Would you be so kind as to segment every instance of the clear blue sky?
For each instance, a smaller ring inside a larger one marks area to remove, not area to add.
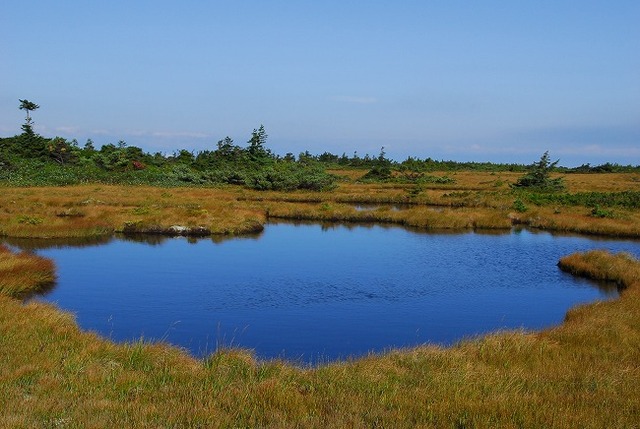
[[[382,145],[391,158],[401,160],[410,155],[424,158],[531,163],[546,150],[563,165],[611,162],[640,165],[640,0],[579,1],[335,1],[79,1],[3,0],[0,6],[0,136],[18,135],[25,116],[17,100],[25,98],[42,106],[33,115],[36,131],[43,135],[93,140],[99,145],[122,140],[151,152],[214,148],[217,141],[228,135],[244,146],[252,130],[264,124],[269,136],[268,146],[277,153],[324,152],[377,155]]]

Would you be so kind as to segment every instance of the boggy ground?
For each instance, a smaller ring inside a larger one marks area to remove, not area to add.
[[[450,174],[456,183],[440,184],[362,184],[354,181],[363,173],[356,171],[335,171],[344,181],[332,192],[310,192],[300,191],[285,193],[252,191],[239,187],[205,188],[166,188],[96,185],[35,188],[2,188],[0,195],[0,236],[53,238],[108,235],[114,232],[210,235],[239,234],[260,231],[269,218],[326,221],[388,222],[429,229],[463,229],[476,228],[507,229],[516,224],[556,231],[635,237],[640,237],[640,210],[635,207],[616,205],[614,199],[605,197],[626,191],[636,192],[630,198],[638,198],[640,178],[637,174],[573,174],[565,176],[568,190],[561,195],[570,196],[587,192],[605,193],[604,206],[568,199],[547,200],[535,194],[512,190],[509,186],[521,175],[516,173],[461,172]],[[361,204],[370,205],[363,210]]]
[[[31,290],[46,287],[55,276],[53,264],[33,255],[0,248],[0,427],[459,427],[637,427],[640,417],[640,277],[640,262],[627,255],[612,255],[600,252],[573,255],[560,263],[565,271],[615,281],[624,289],[619,299],[580,306],[569,311],[563,325],[537,333],[505,332],[459,343],[451,348],[425,346],[311,368],[300,368],[281,361],[257,362],[248,350],[222,350],[201,361],[178,349],[164,344],[116,344],[79,329],[72,316],[44,303],[20,301]],[[611,217],[594,217],[587,206],[529,206],[525,212],[513,209],[515,199],[521,198],[507,188],[516,175],[459,174],[455,183],[414,189],[411,185],[364,185],[347,182],[331,193],[264,194],[235,188],[213,189],[165,189],[90,185],[58,188],[3,188],[0,197],[0,228],[4,235],[49,237],[102,235],[129,228],[162,232],[172,226],[209,227],[211,233],[232,234],[259,229],[270,216],[321,218],[318,214],[351,210],[350,216],[410,224],[409,219],[421,219],[419,210],[435,213],[434,222],[446,222],[448,211],[466,213],[452,217],[451,227],[478,227],[479,212],[505,223],[541,221],[562,214],[569,229],[637,236],[638,220],[634,211],[615,207]],[[568,177],[569,192],[580,192],[598,185],[604,193],[639,189],[632,175],[573,175]],[[385,207],[357,211],[353,203],[374,203]],[[408,201],[414,205],[394,209],[391,205]],[[476,219],[476,223],[462,222],[465,217]],[[431,220],[422,226],[434,227]]]

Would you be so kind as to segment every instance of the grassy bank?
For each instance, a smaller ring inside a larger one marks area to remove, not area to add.
[[[178,188],[162,188],[129,186],[84,185],[80,186],[33,188],[3,188],[0,197],[0,235],[12,237],[42,238],[107,236],[115,232],[179,233],[183,231],[195,231],[197,235],[224,234],[243,234],[261,230],[266,219],[264,210],[255,204],[237,201],[237,194],[243,190],[238,187],[226,189]],[[170,227],[179,227],[173,232]]]
[[[0,236],[19,237],[84,237],[108,235],[114,232],[209,235],[233,235],[260,231],[270,217],[298,220],[386,222],[428,229],[465,229],[476,228],[507,229],[517,224],[554,231],[633,237],[640,237],[640,178],[634,173],[596,174],[573,174],[566,177],[567,191],[559,193],[540,193],[513,190],[510,186],[520,175],[516,173],[460,172],[449,174],[454,183],[406,184],[391,183],[369,184],[357,183],[362,171],[336,171],[332,173],[343,178],[341,184],[330,192],[297,191],[285,192],[254,191],[238,186],[225,186],[217,188],[161,188],[145,186],[85,185],[59,187],[3,188],[0,197]],[[361,204],[374,205],[365,211],[356,207]]]
[[[563,259],[562,268],[596,278],[604,278],[620,283],[625,289],[618,300],[598,302],[572,309],[563,325],[539,333],[507,332],[467,341],[450,348],[426,346],[304,370],[282,362],[257,362],[247,350],[222,350],[199,362],[169,345],[137,343],[116,345],[93,334],[80,331],[72,316],[45,304],[31,302],[26,305],[2,292],[0,299],[0,427],[319,427],[327,428],[366,427],[635,427],[640,417],[640,397],[636,394],[640,376],[640,262],[628,256],[593,252]],[[10,264],[22,263],[25,256],[4,250],[0,278],[35,287],[42,283],[42,261],[36,258],[19,273]]]
[[[0,245],[0,294],[16,298],[43,290],[52,284],[55,279],[55,269],[52,261],[32,254],[23,252],[19,253],[15,253],[5,246]]]

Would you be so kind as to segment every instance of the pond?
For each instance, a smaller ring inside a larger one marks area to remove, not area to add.
[[[157,237],[111,238],[100,244],[42,246],[42,242],[13,242],[18,246],[35,246],[37,253],[55,260],[59,277],[54,289],[36,299],[52,302],[76,315],[79,325],[116,341],[160,340],[188,349],[193,355],[204,356],[222,346],[254,349],[259,359],[282,358],[305,364],[313,364],[429,342],[446,345],[491,331],[513,329],[537,330],[561,323],[567,310],[576,304],[617,297],[616,286],[598,284],[563,273],[555,266],[560,257],[574,252],[597,248],[640,254],[640,242],[605,240],[522,230],[506,233],[428,233],[377,225],[333,225],[277,223],[268,225],[260,236],[218,240]]]

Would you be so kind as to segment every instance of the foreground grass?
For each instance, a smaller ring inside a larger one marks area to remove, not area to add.
[[[50,305],[34,302],[26,304],[0,292],[0,427],[318,427],[329,428],[356,427],[636,427],[640,418],[640,397],[637,393],[640,375],[640,262],[626,255],[591,253],[574,255],[561,261],[563,269],[617,282],[626,288],[618,300],[593,303],[572,309],[561,326],[538,333],[512,332],[499,333],[446,348],[426,346],[309,369],[298,368],[283,362],[257,362],[247,350],[222,350],[200,362],[177,349],[161,344],[136,343],[117,345],[92,334],[80,331],[72,316]],[[0,278],[14,277],[17,273],[0,264]],[[32,288],[40,284],[39,274],[24,282]],[[5,257],[17,261],[26,256],[6,251]],[[38,263],[24,268],[25,273],[40,272]]]

